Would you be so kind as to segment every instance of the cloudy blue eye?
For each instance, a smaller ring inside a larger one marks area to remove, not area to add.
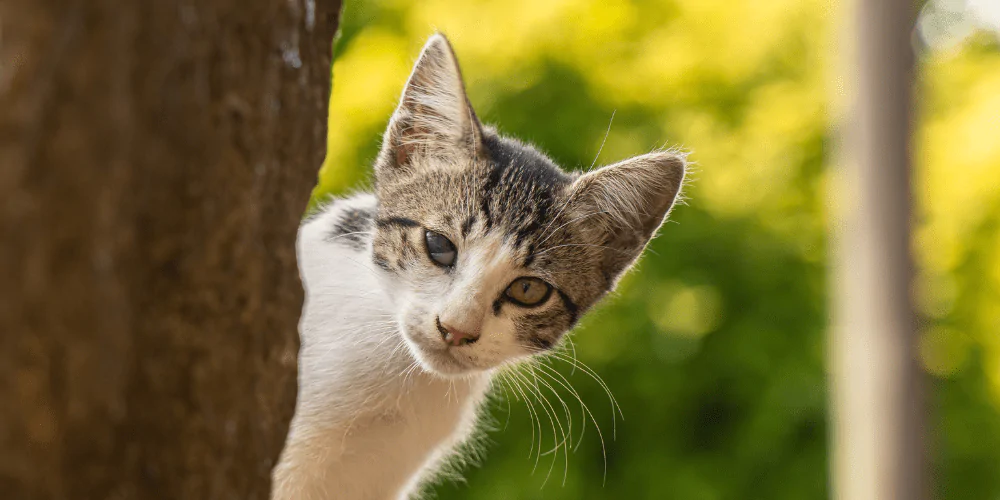
[[[440,266],[449,267],[453,266],[457,255],[457,251],[453,243],[446,237],[438,233],[429,230],[425,232],[425,242],[429,258],[434,262]]]

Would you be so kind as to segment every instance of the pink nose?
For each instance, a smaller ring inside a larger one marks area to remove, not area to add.
[[[438,319],[438,328],[444,341],[451,346],[459,346],[471,344],[477,341],[480,336],[478,332],[472,333],[464,331],[454,328],[446,324],[442,324]]]

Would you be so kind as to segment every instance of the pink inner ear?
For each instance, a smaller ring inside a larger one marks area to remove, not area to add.
[[[426,130],[426,127],[421,127],[416,124],[408,123],[408,124],[397,126],[399,131],[399,136],[395,142],[395,160],[397,166],[408,166],[416,154],[421,153],[417,150],[422,146],[418,141],[408,140],[408,136],[417,136],[421,134],[425,136],[431,136],[431,131]],[[432,112],[421,106],[416,106],[413,115]]]
[[[396,146],[395,157],[396,165],[402,166],[406,164],[413,151],[410,150],[415,146],[413,145],[402,142]]]

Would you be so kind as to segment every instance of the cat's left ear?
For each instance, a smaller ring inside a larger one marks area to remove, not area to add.
[[[670,151],[662,151],[638,156],[585,174],[576,180],[572,186],[573,204],[580,217],[593,217],[589,236],[595,244],[605,247],[601,269],[610,286],[614,286],[620,276],[634,263],[666,218],[678,197],[683,185],[686,169],[685,155]]]
[[[428,159],[437,159],[449,162],[457,162],[471,159],[481,151],[482,127],[468,101],[457,59],[449,42],[443,34],[435,34],[426,43],[405,86],[398,107],[392,117],[383,138],[382,148],[375,166],[376,178],[381,180],[414,171],[426,165]]]

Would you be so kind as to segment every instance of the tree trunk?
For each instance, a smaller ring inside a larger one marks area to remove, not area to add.
[[[271,469],[281,449],[295,402],[298,319],[302,297],[294,250],[295,233],[324,153],[332,39],[338,20],[340,0],[169,0],[145,2],[110,0],[3,0],[0,9],[0,333],[0,497],[18,499],[98,498],[245,499],[268,497]]]

